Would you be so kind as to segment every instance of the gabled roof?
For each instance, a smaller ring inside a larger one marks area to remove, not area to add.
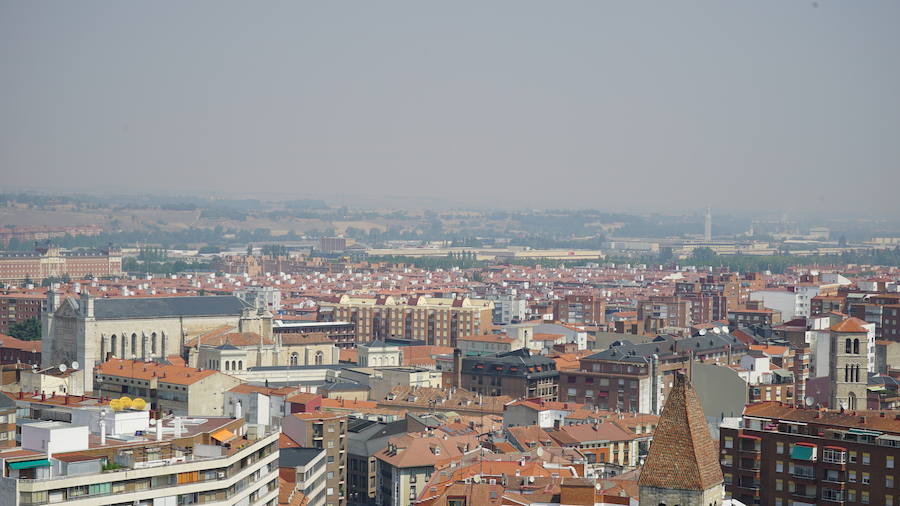
[[[94,314],[96,320],[115,319],[182,317],[213,316],[232,316],[239,317],[246,304],[236,296],[184,296],[182,297],[161,297],[99,298],[94,301]]]
[[[653,439],[646,462],[641,471],[639,486],[667,489],[690,490],[705,490],[724,481],[718,457],[718,448],[713,441],[708,428],[702,407],[696,392],[684,376],[679,373],[667,399],[654,434]]]

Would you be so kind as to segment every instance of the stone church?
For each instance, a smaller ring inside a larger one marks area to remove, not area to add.
[[[181,355],[186,340],[224,325],[238,326],[243,315],[247,314],[248,304],[236,296],[199,296],[128,298],[97,298],[88,294],[63,299],[52,290],[47,297],[47,307],[42,316],[43,348],[41,365],[45,368],[78,361],[84,382],[79,386],[85,391],[93,390],[93,367],[111,357],[142,360],[163,359],[171,355]]]

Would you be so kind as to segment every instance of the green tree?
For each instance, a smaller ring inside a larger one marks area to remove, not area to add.
[[[36,318],[32,318],[24,321],[14,323],[9,326],[9,335],[18,339],[29,341],[40,340],[41,338],[41,322]]]

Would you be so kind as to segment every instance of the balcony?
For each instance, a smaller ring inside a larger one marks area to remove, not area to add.
[[[756,480],[742,480],[735,482],[732,486],[743,489],[748,490],[758,491],[760,487],[760,482]]]
[[[846,500],[846,496],[844,492],[840,490],[827,489],[823,489],[821,495],[821,500],[826,502],[843,504]]]
[[[814,499],[817,497],[817,493],[815,489],[809,489],[799,488],[792,492],[791,494],[798,497],[810,499]]]

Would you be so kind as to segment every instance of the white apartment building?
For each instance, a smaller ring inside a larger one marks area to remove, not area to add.
[[[79,506],[119,505],[156,506],[177,506],[185,504],[201,504],[221,506],[275,506],[278,501],[278,432],[271,432],[255,436],[246,433],[243,420],[227,418],[177,418],[151,425],[147,411],[102,412],[95,408],[72,411],[74,423],[53,421],[22,425],[22,448],[0,451],[0,504],[12,506],[29,506],[58,503]]]

